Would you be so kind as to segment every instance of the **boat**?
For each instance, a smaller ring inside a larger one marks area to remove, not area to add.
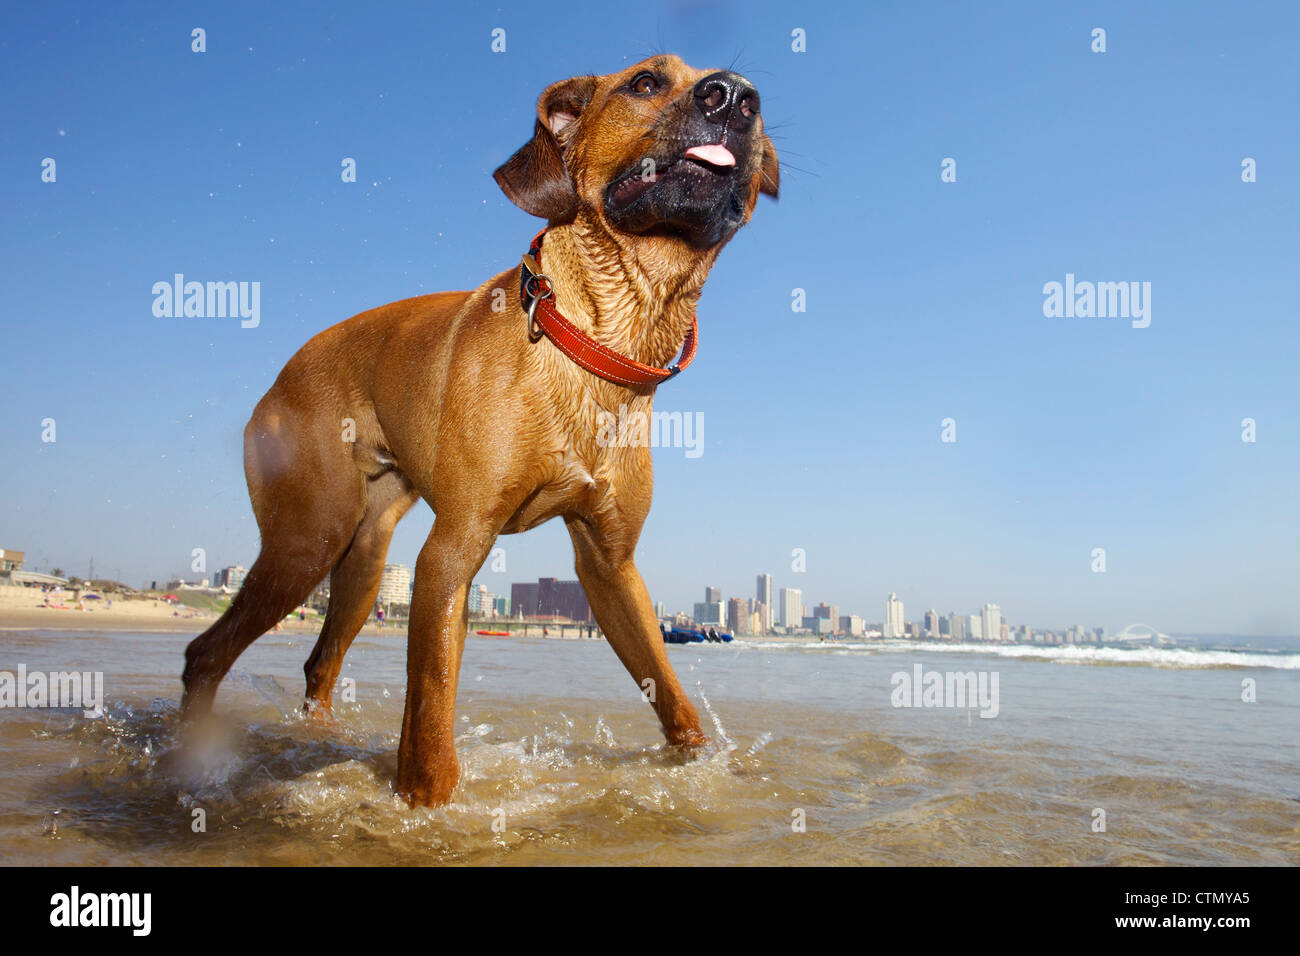
[[[674,627],[670,629],[661,629],[665,643],[674,644],[707,643],[719,643],[730,642],[734,639],[732,634],[720,632],[713,628],[698,628]]]
[[[510,631],[476,630],[476,634],[481,636],[492,637],[507,637],[512,635]]]

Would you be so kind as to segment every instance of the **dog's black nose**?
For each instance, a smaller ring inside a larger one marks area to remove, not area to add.
[[[695,105],[710,123],[740,132],[748,130],[759,112],[759,95],[754,86],[744,77],[731,71],[720,71],[705,77],[697,83],[694,92]]]

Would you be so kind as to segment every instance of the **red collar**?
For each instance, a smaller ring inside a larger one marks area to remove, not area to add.
[[[530,341],[535,343],[544,335],[569,358],[584,369],[606,380],[625,386],[655,386],[671,378],[691,364],[697,352],[698,334],[698,318],[693,316],[691,329],[687,332],[679,359],[674,365],[667,369],[646,365],[631,359],[601,344],[585,334],[559,313],[554,304],[554,297],[549,278],[540,270],[541,242],[547,230],[543,229],[533,240],[528,253],[522,257],[520,273],[520,293],[522,306],[529,318],[528,332]]]

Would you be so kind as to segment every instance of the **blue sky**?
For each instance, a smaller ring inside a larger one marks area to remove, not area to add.
[[[1011,621],[1043,627],[1148,623],[1166,631],[1297,634],[1300,443],[1296,389],[1300,132],[1295,121],[1297,7],[1278,4],[900,4],[850,10],[791,3],[673,3],[626,8],[563,1],[486,9],[314,4],[6,5],[0,13],[0,241],[4,262],[1,546],[27,551],[29,567],[116,574],[133,584],[188,571],[191,549],[205,547],[210,567],[253,561],[258,542],[241,472],[241,427],[284,363],[315,332],[366,308],[422,292],[469,287],[516,261],[538,224],[501,195],[490,172],[529,136],[536,97],[549,82],[579,73],[609,73],[663,49],[698,67],[735,65],[757,84],[784,169],[780,203],[766,202],[721,256],[700,303],[701,351],[694,368],[659,390],[657,409],[704,414],[704,455],[656,451],[656,498],[638,555],[653,596],[687,610],[709,583],[748,598],[756,572],[878,622],[889,590],[905,599],[908,619],[996,602]],[[260,281],[262,321],[153,317],[151,286],[179,271],[191,279]],[[1044,282],[1078,280],[1151,282],[1151,326],[1114,318],[1044,318]],[[567,536],[559,522],[506,539],[507,573],[479,576],[489,588],[573,571]],[[412,564],[433,516],[420,504],[398,530],[389,559]],[[357,158],[358,183],[340,182],[341,158]],[[193,27],[207,30],[207,53],[190,52]],[[506,29],[507,52],[491,53],[491,30]],[[41,182],[42,158],[57,160],[57,182]],[[1256,160],[1258,182],[1241,182],[1242,158]],[[956,159],[957,182],[940,182],[943,158]],[[956,420],[957,442],[940,442],[941,420]],[[1106,29],[1106,53],[1090,52],[1093,28]],[[56,419],[57,442],[41,442],[42,419]],[[807,571],[791,572],[792,549],[807,552]],[[807,52],[791,51],[793,29],[806,30]],[[1240,440],[1246,417],[1257,421],[1257,442]],[[794,288],[806,290],[807,312],[791,311]],[[1106,573],[1090,570],[1097,547],[1106,548]]]

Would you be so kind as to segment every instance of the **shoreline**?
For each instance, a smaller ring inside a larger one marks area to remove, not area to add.
[[[99,607],[83,611],[76,608],[57,609],[34,605],[17,606],[0,604],[0,632],[42,630],[66,632],[97,631],[149,633],[200,633],[218,619],[219,615],[185,608],[174,609],[170,605],[125,601],[115,602],[113,608]],[[577,625],[567,625],[560,634],[555,624],[534,624],[523,627],[516,625],[511,637],[544,638],[550,640],[589,640],[577,632]],[[318,615],[301,620],[285,619],[278,633],[301,634],[319,634],[325,617]],[[378,637],[390,634],[404,639],[407,634],[407,623],[386,623],[382,628],[371,620],[357,634]],[[489,639],[495,638],[474,634],[476,630],[496,629],[499,625],[492,622],[471,622],[467,637]],[[549,635],[541,634],[544,627],[551,631]],[[266,634],[277,633],[274,628]]]

